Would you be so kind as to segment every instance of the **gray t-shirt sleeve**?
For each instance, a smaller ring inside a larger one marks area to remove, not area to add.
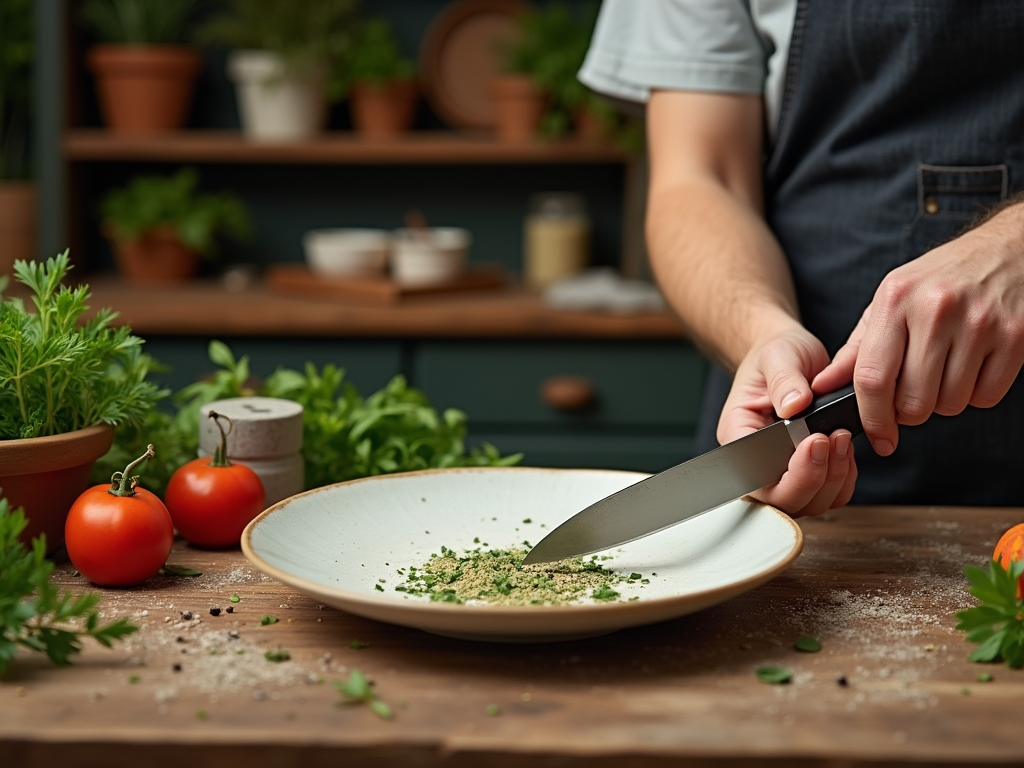
[[[758,94],[764,91],[770,52],[755,27],[748,0],[604,0],[589,51],[580,73],[580,80],[595,91],[620,99],[645,101],[651,89],[665,89]]]

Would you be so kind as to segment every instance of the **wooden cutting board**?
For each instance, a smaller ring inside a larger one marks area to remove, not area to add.
[[[445,293],[495,290],[504,287],[507,282],[506,270],[499,264],[484,264],[468,265],[460,277],[448,282],[425,285],[401,285],[385,274],[374,276],[331,277],[315,274],[303,263],[284,263],[271,265],[264,276],[268,286],[276,292],[328,298],[358,300],[379,303],[395,303],[407,298]]]

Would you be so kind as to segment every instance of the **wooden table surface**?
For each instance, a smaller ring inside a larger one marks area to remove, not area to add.
[[[38,766],[316,768],[323,766],[659,766],[664,765],[767,766],[1024,765],[1024,671],[967,662],[971,647],[955,629],[955,611],[973,604],[961,572],[965,563],[984,564],[1000,532],[1024,518],[1024,509],[854,507],[802,522],[806,546],[794,565],[774,581],[717,607],[675,620],[583,641],[528,645],[488,644],[454,640],[346,615],[264,577],[237,552],[202,552],[177,543],[170,562],[203,570],[195,579],[156,577],[139,588],[102,591],[107,616],[130,616],[142,629],[110,651],[90,643],[72,667],[57,669],[35,655],[20,653],[0,688],[0,767],[27,768]],[[364,672],[395,711],[394,720],[381,720],[364,706],[342,706],[333,684],[355,667]],[[754,670],[773,663],[795,673],[789,685],[761,684]],[[58,566],[56,579],[76,592],[90,589],[66,564]],[[791,646],[800,634],[816,635],[823,647],[819,653],[800,653]],[[272,664],[263,652],[287,649],[291,660]],[[278,624],[260,625],[268,613],[280,617]],[[991,683],[976,680],[982,671],[993,674]]]

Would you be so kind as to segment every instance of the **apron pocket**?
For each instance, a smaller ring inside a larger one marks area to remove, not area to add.
[[[983,166],[940,166],[920,164],[918,168],[917,201],[917,217],[908,228],[905,240],[905,256],[908,261],[954,238],[973,221],[1008,196],[1008,170],[1006,164]]]

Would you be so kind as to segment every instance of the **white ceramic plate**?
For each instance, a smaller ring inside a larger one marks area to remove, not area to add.
[[[638,572],[650,577],[650,583],[617,585],[622,601],[610,603],[589,602],[557,606],[507,606],[439,603],[393,590],[405,579],[395,571],[423,565],[443,545],[458,552],[477,548],[476,538],[494,548],[510,548],[526,540],[533,543],[569,517],[594,502],[648,476],[636,472],[526,468],[477,468],[424,471],[369,478],[328,486],[291,497],[267,509],[247,526],[241,541],[245,557],[266,574],[336,608],[360,616],[459,638],[512,642],[563,640],[591,636],[678,617],[725,601],[774,578],[792,563],[802,548],[801,529],[783,512],[744,498],[685,523],[613,550],[603,566],[628,574]]]

